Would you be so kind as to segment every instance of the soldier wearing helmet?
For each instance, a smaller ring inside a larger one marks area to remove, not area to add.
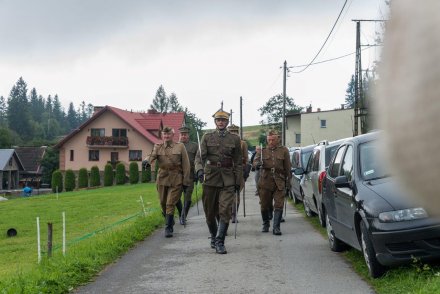
[[[159,168],[156,183],[163,215],[165,216],[166,220],[165,237],[173,237],[174,213],[174,209],[180,198],[182,191],[191,184],[190,169],[190,164],[187,153],[183,144],[181,143],[176,143],[173,141],[174,131],[171,127],[164,127],[161,133],[163,142],[159,144],[155,144],[151,154],[147,158],[143,163],[148,166],[152,162],[157,160]]]
[[[211,236],[211,247],[216,249],[216,253],[223,254],[227,253],[224,243],[226,234],[231,216],[231,208],[235,197],[235,193],[239,192],[242,175],[242,158],[240,138],[230,133],[226,128],[229,122],[229,114],[221,108],[213,115],[216,126],[216,130],[205,134],[202,138],[200,146],[201,150],[201,156],[196,158],[196,165],[197,175],[200,181],[203,182],[203,195],[202,197],[206,220]],[[219,221],[217,226],[216,216],[219,215]]]

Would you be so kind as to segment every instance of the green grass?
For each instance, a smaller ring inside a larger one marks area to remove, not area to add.
[[[426,264],[416,260],[411,264],[403,266],[390,268],[383,277],[376,279],[370,278],[362,253],[354,249],[349,249],[341,254],[352,264],[355,271],[374,288],[375,291],[380,294],[382,293],[386,294],[391,293],[401,294],[412,293],[424,294],[433,293],[440,293],[440,266],[437,264]],[[294,205],[323,237],[323,242],[328,242],[326,230],[319,225],[318,217],[314,217],[310,218],[305,215],[303,204],[302,203]]]
[[[99,189],[60,193],[58,198],[53,194],[35,197],[23,198],[0,202],[0,293],[65,293],[77,286],[88,281],[107,264],[113,261],[139,241],[143,239],[164,222],[159,207],[155,184],[139,184],[133,185],[116,186]],[[37,236],[36,217],[40,217],[41,239],[41,248],[46,252],[47,236],[47,222],[53,222],[53,257],[49,259],[44,251],[41,264],[37,264]],[[65,258],[62,254],[62,211],[66,216],[66,239],[68,245]],[[15,228],[18,233],[16,237],[6,237],[6,231],[10,228]],[[144,217],[140,200],[141,194],[148,212],[146,217]],[[126,219],[125,223],[120,221]]]

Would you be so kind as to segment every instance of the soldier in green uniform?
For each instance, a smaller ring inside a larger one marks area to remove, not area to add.
[[[183,190],[187,187],[191,185],[192,179],[190,176],[190,163],[183,143],[176,143],[173,141],[174,131],[171,127],[164,127],[161,133],[162,135],[163,143],[155,144],[151,154],[147,158],[144,164],[148,167],[153,161],[157,160],[159,168],[156,183],[163,215],[165,216],[166,220],[165,237],[173,237],[174,214],[174,210]]]
[[[240,192],[244,189],[245,183],[245,182],[249,176],[250,169],[248,169],[248,146],[246,141],[242,140],[240,140],[241,144],[242,158],[242,166],[243,170],[242,175],[243,175],[240,182]],[[240,205],[240,197],[236,198],[234,198],[234,202],[232,208],[232,217],[231,222],[234,223],[237,221],[236,214],[236,209],[238,212],[238,209]],[[230,133],[239,136],[239,127],[233,124],[227,128]],[[237,206],[236,204],[235,202],[237,202]]]
[[[183,208],[184,210],[180,218],[180,224],[186,224],[186,218],[191,205],[191,199],[194,187],[194,182],[197,178],[195,174],[195,161],[196,155],[198,151],[198,147],[197,143],[190,142],[189,137],[189,133],[190,129],[186,126],[181,126],[183,127],[179,128],[180,134],[179,142],[184,144],[185,148],[187,152],[190,164],[190,173],[191,183],[184,192],[184,203]]]
[[[291,170],[291,164],[288,150],[285,146],[280,146],[280,138],[278,132],[274,130],[270,130],[267,135],[267,148],[262,149],[262,154],[256,154],[254,161],[254,165],[256,168],[260,168],[261,172],[258,184],[260,199],[261,213],[263,221],[263,225],[262,232],[268,232],[270,224],[270,212],[273,203],[274,212],[273,219],[273,235],[281,235],[280,224],[282,218],[284,199],[286,191],[290,190]]]
[[[231,209],[236,193],[239,192],[242,175],[242,159],[240,138],[228,132],[226,128],[229,122],[229,114],[221,109],[213,115],[216,126],[216,130],[205,134],[201,140],[201,157],[196,157],[196,164],[197,176],[203,184],[203,192],[202,199],[206,220],[211,236],[211,247],[216,249],[216,253],[223,254],[227,253],[224,243],[226,234],[231,216]],[[217,227],[216,216],[219,215],[219,222]]]

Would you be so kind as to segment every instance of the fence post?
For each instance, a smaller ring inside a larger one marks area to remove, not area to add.
[[[52,223],[48,223],[48,233],[47,250],[47,254],[49,258],[52,256],[52,236],[53,236],[52,232],[53,228]]]

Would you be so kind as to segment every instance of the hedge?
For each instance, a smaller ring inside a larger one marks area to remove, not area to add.
[[[114,177],[113,176],[113,168],[111,164],[106,164],[104,171],[104,186],[112,186],[113,184]]]
[[[131,162],[129,166],[129,180],[130,184],[137,184],[139,181],[139,167],[137,162]]]
[[[88,186],[88,173],[86,168],[82,168],[79,170],[78,183],[78,188],[87,188]]]
[[[101,185],[100,179],[99,168],[97,166],[93,166],[91,169],[90,180],[90,186],[92,187],[96,187]]]
[[[51,182],[52,190],[54,193],[58,191],[58,192],[62,192],[63,190],[63,178],[62,173],[58,170],[57,170],[53,172]]]
[[[75,184],[75,176],[74,172],[70,169],[68,169],[65,174],[65,188],[66,192],[74,190],[76,185]]]
[[[121,185],[125,184],[125,173],[126,173],[125,169],[125,165],[122,163],[118,163],[116,166],[116,185]]]

